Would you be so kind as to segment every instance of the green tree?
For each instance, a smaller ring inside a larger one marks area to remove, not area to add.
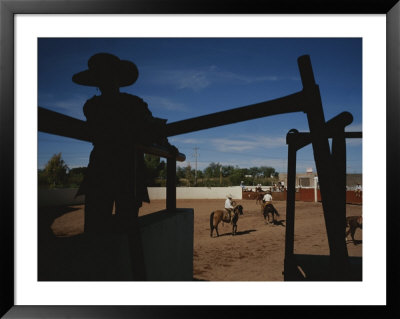
[[[272,185],[273,179],[277,177],[279,173],[272,167],[266,166],[246,168],[241,168],[238,166],[226,165],[224,166],[219,163],[211,162],[203,171],[199,170],[197,172],[197,185],[193,186],[205,186],[209,187],[226,186],[236,186],[241,184],[239,183],[243,180],[245,185],[255,185],[258,183],[265,185]],[[176,171],[177,181],[182,186],[193,185],[194,181],[194,172],[190,165],[184,168],[178,166]]]
[[[87,170],[87,167],[77,167],[69,170],[68,175],[68,183],[67,183],[69,187],[78,187],[82,182],[84,178],[85,174]]]
[[[167,169],[166,162],[163,160],[160,161],[161,168],[159,172],[159,178],[164,179],[164,181],[167,177]]]
[[[47,176],[43,169],[39,169],[38,172],[38,186],[41,187],[45,187],[45,188],[49,187],[49,184]]]
[[[223,166],[219,163],[217,163],[211,162],[204,170],[204,174],[206,178],[219,178],[220,174],[220,170],[222,167]]]
[[[147,185],[150,186],[156,186],[157,184],[156,180],[161,174],[165,167],[165,163],[164,161],[160,161],[160,157],[158,156],[153,155],[149,154],[145,154],[144,156],[144,160],[146,169],[146,177]]]
[[[263,166],[260,167],[260,172],[265,176],[263,177],[268,177],[275,176],[276,172],[275,173],[275,168],[271,167]]]
[[[252,174],[248,171],[250,170],[246,168],[242,168],[241,170],[244,176],[245,175],[250,175]]]
[[[194,170],[192,170],[190,165],[188,165],[185,170],[185,177],[187,182],[187,186],[191,187],[190,186],[193,179],[194,174]]]
[[[197,178],[204,178],[204,174],[203,171],[199,170],[197,170]]]
[[[250,175],[254,176],[252,177],[255,178],[259,177],[261,172],[259,168],[257,167],[252,167],[248,169],[249,175]]]
[[[176,174],[177,179],[180,179],[185,178],[185,168],[181,167],[177,167]]]
[[[43,173],[48,182],[48,186],[53,187],[61,186],[66,182],[67,178],[67,173],[68,167],[64,161],[61,156],[62,156],[61,153],[57,153],[59,154],[54,154],[51,158],[47,163],[43,171]]]
[[[235,170],[234,166],[230,165],[226,166],[222,166],[222,176],[225,177],[232,175],[235,171]]]
[[[240,185],[241,181],[245,180],[243,170],[239,169],[235,169],[229,177],[229,182],[230,180],[231,185]]]

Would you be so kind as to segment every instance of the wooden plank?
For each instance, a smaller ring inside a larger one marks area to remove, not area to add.
[[[295,112],[299,112],[303,111],[303,95],[301,91],[287,96],[273,100],[250,105],[210,114],[171,123],[167,124],[167,136],[173,136],[196,131],[240,122],[264,117],[274,115]]]
[[[38,131],[76,139],[91,142],[91,138],[87,126],[86,122],[66,115],[43,108],[39,106],[38,109]],[[137,144],[137,148],[148,154],[151,154],[167,158],[172,158],[175,156],[166,147],[158,145],[147,145]],[[178,153],[175,157],[176,160],[181,162],[185,161],[186,157],[183,153]]]

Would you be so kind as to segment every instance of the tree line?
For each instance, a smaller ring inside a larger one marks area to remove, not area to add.
[[[272,167],[266,166],[246,168],[241,168],[237,166],[227,165],[223,165],[219,163],[212,162],[203,170],[199,170],[195,171],[189,164],[187,167],[177,167],[177,179],[180,186],[204,186],[208,187],[217,186],[239,186],[242,181],[244,185],[255,185],[259,184],[266,185],[271,185],[277,181],[279,173]]]
[[[177,186],[205,186],[209,187],[216,186],[239,186],[243,180],[243,185],[254,185],[258,184],[267,185],[271,185],[276,182],[279,174],[273,167],[266,166],[246,168],[241,168],[237,166],[228,165],[212,162],[204,170],[195,170],[189,165],[185,167],[177,167],[176,174]],[[87,167],[69,168],[62,158],[62,154],[59,153],[52,156],[43,169],[38,169],[38,186],[44,188],[56,188],[79,187],[84,177]],[[166,180],[167,174],[165,161],[154,155],[145,154],[144,158],[148,186],[166,186]]]

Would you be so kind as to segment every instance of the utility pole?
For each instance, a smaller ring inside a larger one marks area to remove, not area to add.
[[[195,181],[194,183],[196,187],[197,184],[197,161],[198,155],[197,150],[200,148],[196,147],[194,148],[195,152],[194,156],[195,158]]]
[[[189,161],[188,164],[186,171],[186,176],[185,176],[187,180],[187,186],[190,187],[191,170],[191,166]]]

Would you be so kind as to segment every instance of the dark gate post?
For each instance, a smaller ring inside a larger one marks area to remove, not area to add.
[[[284,269],[284,280],[287,281],[296,280],[296,267],[293,254],[294,250],[294,233],[295,211],[295,191],[296,169],[296,161],[297,147],[296,136],[297,130],[290,130],[287,135],[286,142],[288,145],[288,158],[287,193],[286,216],[285,250]]]
[[[167,160],[167,178],[166,203],[166,207],[168,212],[171,212],[176,211],[176,161],[175,157],[168,157]]]
[[[321,196],[329,245],[331,256],[331,260],[336,258],[335,254],[338,245],[335,234],[338,230],[335,227],[335,215],[334,194],[336,182],[333,182],[334,176],[331,154],[327,133],[325,129],[326,124],[323,112],[322,104],[318,85],[316,85],[309,55],[299,57],[298,62],[301,77],[303,85],[304,99],[304,109],[308,119],[313,150],[319,180]]]
[[[336,187],[336,200],[335,202],[337,207],[338,221],[339,226],[342,230],[338,236],[344,244],[343,246],[345,251],[346,251],[345,255],[347,256],[347,247],[345,243],[346,212],[346,145],[344,127],[340,132],[336,133],[332,140],[332,153],[335,172],[336,178],[335,177]]]
[[[338,230],[334,234],[337,245],[335,252],[336,256],[332,265],[333,269],[337,271],[337,276],[344,281],[348,272],[348,252],[345,238],[346,226],[346,147],[344,127],[340,127],[332,139],[332,157],[334,165],[333,167],[335,171],[335,179],[336,199],[334,203],[336,214],[333,227]]]

